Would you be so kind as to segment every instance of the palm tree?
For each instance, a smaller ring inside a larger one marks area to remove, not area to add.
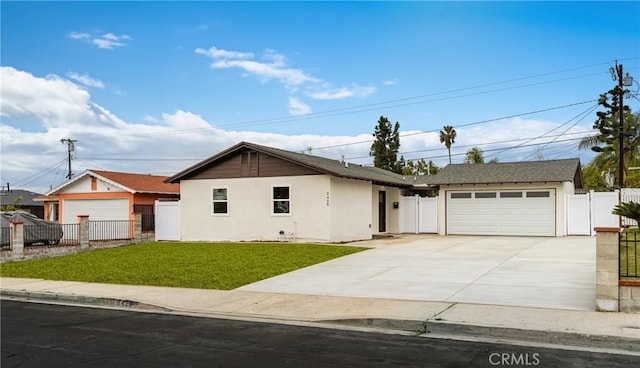
[[[445,144],[446,148],[448,149],[449,163],[450,165],[451,163],[451,151],[450,149],[452,144],[455,143],[455,139],[457,135],[456,131],[453,127],[449,125],[445,125],[441,131],[440,132],[440,142]]]
[[[483,150],[477,147],[474,147],[467,151],[465,158],[465,163],[473,164],[477,164],[484,163],[484,161]]]

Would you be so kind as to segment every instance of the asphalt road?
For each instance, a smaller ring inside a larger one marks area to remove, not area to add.
[[[577,351],[436,339],[413,336],[404,336],[229,320],[42,304],[2,300],[1,305],[1,367],[263,367],[547,367],[640,367],[640,357]]]

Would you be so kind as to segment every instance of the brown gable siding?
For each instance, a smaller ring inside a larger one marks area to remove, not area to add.
[[[321,173],[312,169],[258,152],[252,151],[238,152],[193,175],[188,177],[188,179],[218,179],[227,178],[258,177],[294,176],[303,175],[317,175]]]

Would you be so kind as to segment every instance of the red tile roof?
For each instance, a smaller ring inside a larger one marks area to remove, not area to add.
[[[179,184],[171,184],[163,182],[169,177],[153,175],[145,174],[140,174],[116,172],[97,170],[89,170],[92,172],[105,178],[137,192],[148,193],[160,193],[167,194],[171,193],[180,194],[180,188]]]

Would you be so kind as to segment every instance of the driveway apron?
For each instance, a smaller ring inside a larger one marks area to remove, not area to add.
[[[522,237],[409,235],[397,239],[371,241],[375,248],[308,267],[241,287],[237,290],[298,294],[456,302],[578,310],[595,310],[595,239],[591,237]]]

